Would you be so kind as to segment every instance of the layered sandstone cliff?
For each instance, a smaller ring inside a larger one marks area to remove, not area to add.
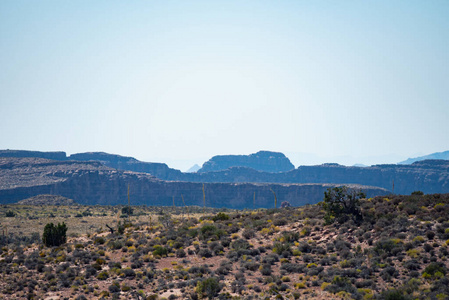
[[[80,204],[97,204],[106,205],[127,204],[128,185],[130,192],[130,198],[133,205],[172,205],[175,199],[175,205],[203,205],[203,183],[163,181],[145,173],[115,170],[96,162],[56,161],[38,158],[0,158],[0,203],[12,203],[41,194],[59,195],[72,199]],[[274,207],[274,196],[272,190],[276,194],[279,206],[282,201],[287,201],[296,206],[315,203],[322,200],[324,191],[334,184],[297,184],[239,183],[205,183],[204,187],[206,198],[205,206],[216,207],[241,208],[267,208]],[[352,186],[363,190],[370,196],[389,194],[387,190],[375,187],[359,186]]]

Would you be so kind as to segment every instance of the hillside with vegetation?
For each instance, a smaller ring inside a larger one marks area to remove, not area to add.
[[[362,194],[341,188],[327,190],[323,201],[315,205],[277,209],[241,210],[218,210],[196,207],[43,206],[3,205],[0,212],[4,235],[1,240],[0,261],[0,293],[4,298],[54,299],[185,299],[449,299],[449,194],[424,195],[418,191],[409,196],[396,195],[364,198]],[[67,226],[67,241],[59,246],[46,246],[42,241],[43,230],[49,222]]]

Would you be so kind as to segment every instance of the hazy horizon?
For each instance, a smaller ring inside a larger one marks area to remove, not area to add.
[[[449,1],[312,1],[163,1],[157,2],[135,1],[37,1],[5,0],[0,2],[0,106],[0,149],[17,149],[47,151],[61,150],[69,154],[90,151],[100,151],[134,157],[142,161],[167,163],[171,167],[185,171],[194,164],[201,164],[214,155],[231,154],[248,154],[263,150],[282,152],[289,157],[295,166],[333,162],[349,165],[360,164],[396,163],[411,157],[449,150],[449,12]]]

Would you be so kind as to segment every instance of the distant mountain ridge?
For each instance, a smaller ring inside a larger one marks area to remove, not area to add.
[[[194,165],[185,172],[187,173],[193,173],[198,171],[201,167],[197,164]]]
[[[301,166],[286,172],[273,173],[260,171],[246,167],[233,167],[218,171],[197,173],[186,173],[170,168],[166,164],[142,162],[134,158],[100,152],[89,152],[87,153],[74,154],[67,158],[64,153],[64,162],[67,167],[78,162],[90,162],[83,167],[91,166],[89,168],[101,166],[112,168],[116,170],[124,170],[149,174],[161,180],[182,182],[199,183],[259,183],[282,184],[354,184],[379,187],[400,194],[409,194],[414,191],[419,190],[425,193],[449,193],[449,160],[426,160],[407,165],[384,164],[367,167],[349,167],[333,163],[313,166]],[[28,155],[35,155],[41,157],[47,153],[27,151],[16,152],[19,158]],[[11,157],[11,152],[6,152],[7,157]],[[0,158],[4,152],[4,151],[0,151]],[[58,153],[55,157],[62,157]]]
[[[400,164],[411,164],[418,161],[426,160],[430,159],[431,160],[436,160],[434,159],[441,160],[449,160],[449,151],[446,151],[442,152],[438,152],[427,155],[414,158],[408,158],[407,160],[397,163]]]
[[[295,168],[288,158],[282,153],[269,151],[260,151],[256,153],[248,155],[221,155],[215,156],[203,164],[202,168],[198,170],[198,173],[212,172],[225,170],[234,167],[244,167],[251,168],[258,171],[274,173],[285,172],[292,170]]]

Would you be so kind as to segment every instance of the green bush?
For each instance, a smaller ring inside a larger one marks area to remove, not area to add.
[[[278,242],[274,244],[272,251],[275,253],[280,255],[286,253],[291,253],[291,249],[290,244],[286,243],[282,243]]]
[[[390,300],[405,300],[410,299],[402,293],[400,290],[394,289],[388,289],[390,290],[383,291],[381,294],[381,299]]]
[[[446,273],[446,269],[444,265],[444,264],[436,262],[432,262],[425,268],[423,273],[423,277],[427,279],[435,279],[443,277]]]
[[[220,220],[221,221],[228,220],[230,219],[229,215],[226,214],[222,212],[219,212],[219,213],[211,219],[215,222]]]
[[[208,278],[198,282],[196,287],[196,291],[199,299],[203,299],[206,297],[210,298],[208,299],[212,299],[218,294],[221,289],[218,279],[213,277]]]
[[[63,244],[66,243],[67,237],[66,238],[67,227],[65,223],[59,224],[56,226],[52,223],[48,223],[45,227],[42,239],[43,243],[48,247],[54,246],[58,246]]]
[[[166,256],[168,253],[168,249],[159,245],[158,245],[154,246],[154,248],[153,255]]]

